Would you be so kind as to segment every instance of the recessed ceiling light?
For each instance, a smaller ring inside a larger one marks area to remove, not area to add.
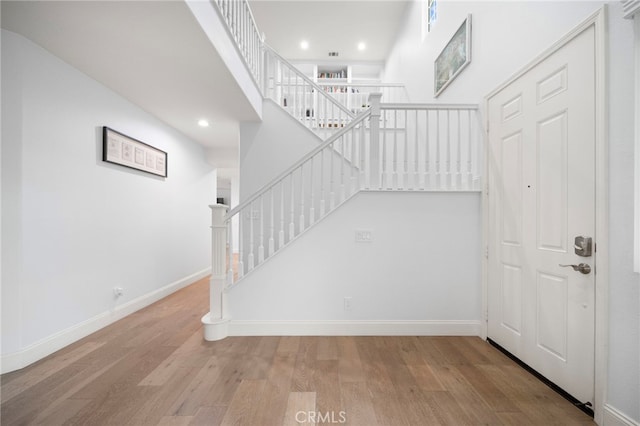
[[[366,48],[366,44],[363,42],[359,42],[361,43],[358,43],[357,47],[359,51],[364,51]]]
[[[308,41],[304,40],[303,39],[300,43],[300,45],[301,49],[306,50],[309,48],[309,44]]]
[[[207,127],[209,126],[209,122],[208,121],[204,119],[200,119],[198,122],[198,125],[201,127]]]

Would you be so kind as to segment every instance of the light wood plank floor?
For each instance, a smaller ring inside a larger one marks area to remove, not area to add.
[[[219,342],[206,342],[202,340],[200,318],[207,310],[207,280],[202,280],[20,371],[1,376],[1,425],[58,424],[93,425],[296,425],[302,424],[397,425],[580,425],[593,424],[591,419],[481,339],[470,337],[232,337]]]

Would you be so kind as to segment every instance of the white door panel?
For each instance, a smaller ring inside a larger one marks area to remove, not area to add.
[[[488,302],[489,314],[488,333],[489,337],[579,400],[593,402],[594,384],[594,333],[595,273],[584,274],[558,265],[586,263],[594,267],[594,257],[581,257],[574,253],[574,237],[579,236],[593,237],[595,233],[595,67],[594,30],[590,27],[536,66],[488,99],[489,133],[489,202],[490,242]]]

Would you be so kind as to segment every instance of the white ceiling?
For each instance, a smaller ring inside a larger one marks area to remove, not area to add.
[[[2,1],[2,28],[18,33],[33,41],[73,66],[131,101],[196,141],[206,146],[227,146],[237,142],[237,126],[238,121],[259,119],[245,97],[240,95],[240,89],[185,3],[181,1]],[[211,127],[204,129],[196,124],[201,117],[211,121]]]
[[[410,2],[405,0],[249,0],[258,27],[266,36],[266,42],[286,59],[297,61],[349,62],[358,61],[384,62],[387,57],[398,32],[407,6]],[[309,48],[305,50],[300,49],[300,43],[303,39],[309,42]],[[367,45],[365,51],[358,51],[357,46],[361,41]],[[339,53],[338,57],[328,57],[330,51]]]
[[[238,144],[238,122],[255,121],[258,117],[187,6],[184,0],[156,1],[3,1],[1,5],[2,28],[21,34],[201,144],[227,152]],[[384,61],[393,42],[406,6],[404,0],[386,1],[371,0],[341,1],[291,0],[287,1],[251,0],[260,31],[265,33],[269,44],[287,59],[326,60],[328,50],[340,51],[339,61]],[[312,45],[306,53],[299,50],[299,41],[305,37]],[[196,123],[202,117],[212,122],[209,128],[200,128]],[[366,51],[358,52],[354,44],[364,40],[368,46]]]

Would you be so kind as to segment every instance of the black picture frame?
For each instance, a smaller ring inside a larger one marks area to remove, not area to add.
[[[168,175],[168,153],[150,145],[103,125],[103,161],[162,177],[166,178]]]

